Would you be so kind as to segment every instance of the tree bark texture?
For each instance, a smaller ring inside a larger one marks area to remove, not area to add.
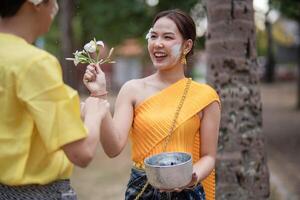
[[[63,76],[64,80],[67,84],[75,89],[77,89],[77,74],[76,69],[73,63],[74,62],[66,61],[65,58],[69,57],[73,57],[73,37],[72,24],[73,12],[74,4],[73,0],[61,0],[63,1],[58,1],[60,9],[59,14],[59,22],[60,36],[62,55],[61,62],[63,70]]]
[[[269,174],[266,159],[266,155],[262,130],[262,107],[259,87],[258,66],[256,55],[256,41],[253,4],[252,0],[206,0],[207,13],[208,17],[208,29],[206,37],[206,49],[208,56],[208,82],[216,88],[220,96],[222,104],[222,112],[217,163],[217,200],[260,200],[269,198]]]
[[[297,91],[297,109],[300,110],[300,44],[298,44],[298,49],[297,47],[298,53],[297,63],[298,67],[298,79],[297,84],[298,82]],[[300,19],[298,19],[298,36],[300,39]]]

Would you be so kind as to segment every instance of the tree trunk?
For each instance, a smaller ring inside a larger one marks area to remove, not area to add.
[[[76,69],[73,63],[69,61],[65,61],[67,60],[65,58],[69,57],[73,57],[72,53],[73,51],[73,40],[72,21],[73,15],[74,1],[70,0],[61,0],[63,1],[59,1],[58,0],[60,9],[59,16],[59,21],[60,35],[62,54],[61,62],[63,70],[63,74],[64,82],[66,83],[75,89],[77,89],[77,74]]]
[[[253,4],[252,0],[206,0],[206,4],[208,17],[208,28],[206,42],[206,49],[208,56],[208,82],[216,88],[221,98],[222,104],[222,117],[220,130],[219,149],[217,161],[217,200],[257,200],[268,199],[269,195],[269,176],[263,137],[262,134],[262,107],[259,89],[258,65],[256,57],[256,42]]]
[[[298,53],[297,59],[298,71],[298,84],[297,89],[298,87],[297,92],[297,109],[300,110],[300,44],[298,44],[298,49],[297,47]],[[300,19],[298,19],[298,36],[300,39]]]

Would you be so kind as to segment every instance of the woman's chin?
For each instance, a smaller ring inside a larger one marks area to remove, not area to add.
[[[154,65],[155,69],[159,70],[163,70],[168,68],[169,65],[168,65],[164,63],[154,63]]]

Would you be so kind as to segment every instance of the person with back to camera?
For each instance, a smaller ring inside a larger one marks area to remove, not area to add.
[[[0,102],[2,106],[0,114],[0,200],[22,199],[41,200],[47,200],[76,199],[76,195],[70,185],[69,179],[74,164],[80,167],[86,167],[92,159],[99,141],[101,121],[106,114],[109,106],[107,101],[94,97],[87,97],[83,111],[84,118],[84,124],[81,119],[78,93],[63,83],[61,68],[56,58],[45,51],[31,45],[37,37],[47,32],[58,9],[57,0],[0,0]]]
[[[220,119],[220,100],[214,89],[207,85],[197,83],[185,77],[184,70],[186,63],[186,57],[192,55],[196,34],[195,25],[191,17],[178,9],[163,11],[157,14],[148,35],[148,49],[150,57],[156,70],[154,74],[144,78],[131,80],[124,84],[120,91],[116,100],[114,118],[108,113],[102,122],[100,140],[106,153],[110,157],[116,157],[124,148],[130,135],[133,165],[125,196],[126,200],[137,199],[141,193],[140,199],[154,200],[163,199],[194,199],[201,200],[206,199],[211,200],[215,199],[215,176],[214,172]],[[144,170],[144,159],[149,156],[163,152],[164,141],[167,137],[176,110],[186,88],[188,88],[185,97],[185,101],[177,119],[175,129],[169,141],[166,151],[173,152],[183,152],[190,153],[193,158],[193,174],[191,182],[186,187],[169,190],[159,190],[149,185],[141,192],[147,180]],[[99,66],[89,65],[84,76],[84,81],[91,92],[101,94],[106,94],[104,75]]]

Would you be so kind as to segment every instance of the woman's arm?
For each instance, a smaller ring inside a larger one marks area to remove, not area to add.
[[[204,109],[201,121],[201,131],[200,129],[201,135],[201,156],[200,154],[201,159],[196,163],[194,165],[194,171],[197,175],[198,181],[201,181],[207,177],[212,171],[215,167],[215,164],[217,149],[219,131],[220,119],[221,115],[220,110],[220,106],[218,102],[213,102]]]
[[[133,95],[135,90],[133,85],[134,81],[133,80],[126,83],[121,89],[117,97],[115,105],[115,109],[113,119],[109,111],[102,122],[101,129],[100,141],[106,154],[110,157],[115,157],[121,153],[125,146],[127,142],[130,129],[132,125],[134,112],[133,109]]]
[[[101,130],[100,141],[106,154],[110,157],[115,157],[120,154],[126,145],[130,129],[132,124],[133,118],[133,107],[135,88],[135,80],[131,80],[123,85],[117,97],[115,106],[114,117],[112,118],[111,114],[108,112],[101,124]],[[92,94],[96,94],[102,91],[106,91],[106,84],[105,75],[101,69],[99,65],[89,65],[85,73],[84,78],[84,82],[86,86]],[[106,96],[101,96],[101,98],[106,98]]]

